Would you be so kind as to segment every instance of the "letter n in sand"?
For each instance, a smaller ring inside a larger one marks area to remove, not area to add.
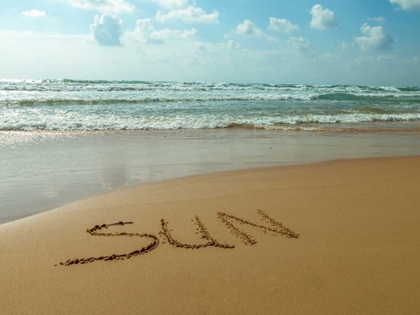
[[[286,227],[281,223],[270,217],[263,211],[257,208],[257,213],[262,216],[262,220],[272,225],[272,227],[265,226],[254,223],[235,216],[220,212],[218,212],[218,219],[224,223],[228,228],[232,234],[241,239],[244,244],[249,245],[253,245],[257,243],[257,241],[244,231],[234,225],[231,221],[236,221],[240,224],[246,224],[259,229],[266,233],[267,231],[279,234],[288,238],[298,238],[299,234],[296,233]]]

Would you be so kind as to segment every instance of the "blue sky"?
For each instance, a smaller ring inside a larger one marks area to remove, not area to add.
[[[299,0],[295,1],[249,0],[79,0],[1,0],[0,5],[0,78],[52,78],[131,80],[249,82],[320,84],[420,85],[420,0]]]

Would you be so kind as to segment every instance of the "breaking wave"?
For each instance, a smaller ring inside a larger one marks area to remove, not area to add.
[[[185,129],[241,128],[292,130],[319,130],[323,128],[349,128],[363,124],[376,128],[388,123],[414,126],[414,130],[420,122],[420,87],[325,85],[266,84],[249,84],[185,82],[110,81],[64,80],[20,80],[0,79],[0,130],[152,130]]]

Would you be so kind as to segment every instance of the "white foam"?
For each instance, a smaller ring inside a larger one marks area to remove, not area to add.
[[[69,113],[63,112],[60,114],[50,115],[40,110],[35,110],[27,114],[21,113],[15,113],[7,115],[3,115],[0,119],[0,129],[5,130],[34,130],[38,129],[49,130],[121,130],[130,129],[134,130],[139,129],[163,130],[178,129],[206,129],[225,128],[234,125],[241,126],[252,126],[256,128],[270,128],[274,126],[285,126],[319,124],[356,124],[368,122],[420,121],[420,113],[414,114],[353,114],[331,115],[302,115],[271,117],[272,116],[252,116],[246,117],[238,115],[191,115],[174,114],[167,116],[120,116],[90,113]]]

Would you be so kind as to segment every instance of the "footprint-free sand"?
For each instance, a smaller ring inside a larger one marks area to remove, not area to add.
[[[420,308],[420,210],[420,156],[343,160],[310,164],[220,172],[122,188],[108,193],[74,202],[57,209],[16,221],[0,225],[0,314],[292,314],[417,314]]]

